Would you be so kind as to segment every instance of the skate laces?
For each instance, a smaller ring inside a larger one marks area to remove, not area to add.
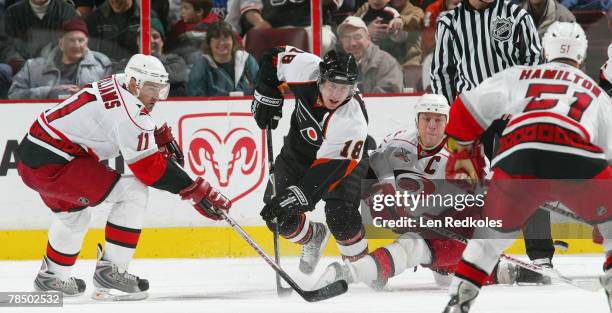
[[[313,225],[313,234],[311,238],[303,247],[301,252],[301,256],[302,258],[306,256],[312,256],[312,254],[316,252],[317,248],[316,243],[318,239],[319,235],[319,228],[317,225]]]
[[[62,280],[58,278],[56,278],[56,280],[58,283],[58,287],[59,287],[64,290],[68,289],[72,289],[76,290],[78,289],[77,286],[76,281],[74,277],[70,277],[70,278],[66,280]]]
[[[127,270],[123,272],[119,272],[119,271],[118,267],[114,264],[112,264],[112,266],[113,276],[119,280],[124,283],[136,282],[137,283],[139,278],[136,276],[127,272]]]

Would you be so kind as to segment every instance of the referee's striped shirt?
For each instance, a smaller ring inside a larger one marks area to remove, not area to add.
[[[468,0],[464,0],[461,5],[453,10],[443,13],[438,20],[435,38],[436,44],[431,69],[431,82],[433,91],[446,97],[451,105],[457,95],[462,92],[474,88],[481,82],[496,73],[515,65],[534,65],[540,63],[541,55],[541,46],[536,28],[532,18],[525,10],[507,0],[499,0],[484,10],[478,11],[471,6]]]

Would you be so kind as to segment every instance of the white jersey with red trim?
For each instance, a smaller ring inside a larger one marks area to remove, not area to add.
[[[121,154],[129,165],[139,160],[151,155],[158,151],[153,133],[155,129],[155,123],[139,100],[121,86],[125,78],[121,75],[113,75],[85,87],[69,98],[52,108],[40,114],[37,121],[44,131],[54,139],[71,142],[79,146],[95,159],[102,160],[113,158]],[[29,140],[53,152],[69,161],[75,156],[59,149],[29,134]]]
[[[398,175],[398,173],[411,173],[425,177],[429,179],[444,179],[446,164],[448,160],[449,152],[445,147],[446,139],[445,139],[435,147],[431,149],[423,149],[419,143],[418,132],[415,130],[403,129],[387,135],[377,149],[370,152],[370,157],[369,161],[371,167],[380,179]]]
[[[90,155],[99,160],[106,160],[122,154],[128,164],[132,164],[158,151],[154,136],[155,123],[139,100],[123,87],[124,75],[113,75],[86,86],[77,93],[54,107],[40,114],[37,121],[44,131],[54,139],[71,142],[81,147]],[[74,156],[28,134],[29,140],[57,154],[70,161]]]
[[[516,151],[536,150],[556,154],[570,154],[593,160],[605,160],[612,163],[612,103],[608,95],[600,89],[595,82],[584,73],[575,67],[561,63],[553,62],[536,66],[516,66],[496,74],[475,88],[460,95],[451,108],[450,120],[446,130],[447,134],[465,142],[474,140],[495,120],[506,114],[513,116],[504,131],[497,157],[493,161],[494,166],[499,163],[506,157]]]

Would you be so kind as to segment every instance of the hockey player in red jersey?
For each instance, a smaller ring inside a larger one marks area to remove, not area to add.
[[[494,170],[482,212],[483,217],[501,220],[502,226],[498,228],[483,228],[476,230],[475,237],[488,239],[471,239],[465,249],[449,290],[451,298],[445,309],[445,313],[467,313],[486,279],[493,269],[501,253],[512,244],[520,228],[535,210],[545,202],[558,200],[593,225],[597,224],[603,236],[607,259],[604,264],[605,275],[601,280],[608,296],[608,303],[612,298],[612,222],[612,196],[609,192],[612,180],[612,101],[591,78],[578,69],[585,57],[587,46],[586,34],[578,24],[555,22],[549,28],[543,38],[544,55],[549,63],[536,66],[516,66],[494,75],[474,89],[461,94],[451,107],[449,124],[446,130],[452,152],[447,167],[448,177],[468,176],[475,184],[482,178],[477,175],[478,169],[470,155],[471,144],[493,120],[504,114],[512,116],[501,138],[499,151],[492,163]]]
[[[303,245],[299,268],[303,273],[312,274],[332,232],[344,257],[354,259],[367,255],[368,247],[359,211],[359,201],[360,177],[365,176],[365,162],[360,162],[367,135],[367,117],[363,101],[355,85],[357,78],[357,66],[353,55],[340,52],[330,51],[323,59],[290,46],[269,49],[263,56],[253,102],[252,110],[259,128],[275,128],[282,113],[283,96],[280,90],[285,86],[291,90],[296,99],[289,132],[281,151],[275,161],[275,182],[278,195],[271,199],[271,183],[267,188],[261,215],[272,230],[274,217],[278,220],[279,234],[290,241]],[[314,209],[317,202],[324,199],[326,220],[330,232],[323,223],[311,222],[305,213]]]
[[[369,164],[379,181],[370,188],[366,202],[373,215],[381,215],[372,210],[372,199],[374,194],[384,194],[393,195],[396,191],[403,191],[402,185],[424,185],[434,186],[445,178],[445,171],[449,153],[446,147],[446,137],[444,133],[448,118],[449,106],[444,96],[433,94],[426,94],[421,97],[415,107],[416,119],[416,131],[411,128],[398,131],[386,137],[378,148],[369,154]],[[439,235],[425,228],[417,229],[393,229],[402,235],[392,243],[377,249],[365,257],[353,262],[345,261],[345,265],[335,262],[330,264],[315,286],[319,288],[337,280],[343,279],[350,283],[363,282],[375,289],[381,289],[390,277],[396,276],[408,269],[420,265],[431,269],[438,284],[445,287],[450,283],[450,279],[465,247],[463,243]],[[448,216],[459,219],[478,214],[478,210],[466,210],[462,216],[451,209],[443,211],[419,213],[429,216],[433,219]],[[491,277],[490,282],[513,283],[513,271],[511,267],[501,267],[496,277]],[[408,216],[403,207],[385,208],[394,212],[385,216]],[[468,235],[473,230],[467,230]]]
[[[70,276],[89,225],[93,208],[104,201],[112,204],[105,228],[105,247],[103,254],[100,248],[93,280],[95,289],[92,298],[99,299],[139,300],[147,297],[148,281],[128,273],[128,266],[138,243],[148,197],[148,186],[178,194],[185,200],[191,201],[198,212],[211,219],[220,218],[209,205],[228,211],[232,203],[200,177],[193,181],[175,161],[182,162],[182,156],[169,128],[165,124],[158,128],[150,115],[157,101],[166,98],[168,91],[168,74],[159,60],[152,56],[137,54],[130,59],[123,74],[114,75],[85,86],[78,92],[58,105],[41,113],[33,124],[18,148],[18,171],[25,184],[40,194],[43,201],[54,213],[48,235],[46,254],[34,284],[35,289],[41,291],[61,291],[67,296],[78,296],[86,290],[84,280]],[[120,155],[125,159],[133,175],[123,175],[99,162]]]

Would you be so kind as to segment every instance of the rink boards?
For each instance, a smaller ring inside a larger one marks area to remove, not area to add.
[[[192,176],[201,175],[234,201],[231,214],[263,247],[271,249],[271,234],[265,227],[259,216],[263,195],[267,181],[267,164],[265,133],[256,126],[250,114],[250,101],[246,97],[237,99],[219,98],[205,99],[189,99],[159,103],[152,114],[158,125],[167,122],[181,146],[186,157],[186,169]],[[3,130],[0,135],[2,157],[0,167],[0,259],[38,259],[44,252],[46,233],[51,214],[34,191],[27,188],[21,181],[16,171],[15,148],[41,110],[54,106],[55,102],[0,102],[0,124]],[[149,202],[140,243],[135,256],[145,258],[253,256],[256,254],[230,229],[221,222],[213,222],[203,218],[177,196],[150,188]],[[369,132],[378,142],[389,132],[408,127],[414,127],[413,107],[419,97],[413,96],[366,97],[369,119]],[[94,216],[93,226],[86,238],[81,255],[86,258],[94,257],[96,242],[103,242],[103,225],[110,206],[103,204],[92,209]],[[280,126],[273,132],[274,152],[278,153],[288,130],[294,99],[286,99]],[[555,224],[552,232],[566,234],[570,232],[572,238],[588,238],[589,228],[576,225]],[[587,239],[569,240],[569,253],[600,252],[601,248]],[[110,160],[108,164],[126,175],[131,174],[121,159]],[[298,254],[297,246],[283,241],[282,254]],[[510,250],[514,253],[523,253],[522,241],[518,241]],[[370,247],[374,248],[391,240],[370,240]],[[329,244],[326,254],[335,255],[339,252],[334,244]],[[316,220],[323,220],[322,210],[316,210],[311,216]]]

